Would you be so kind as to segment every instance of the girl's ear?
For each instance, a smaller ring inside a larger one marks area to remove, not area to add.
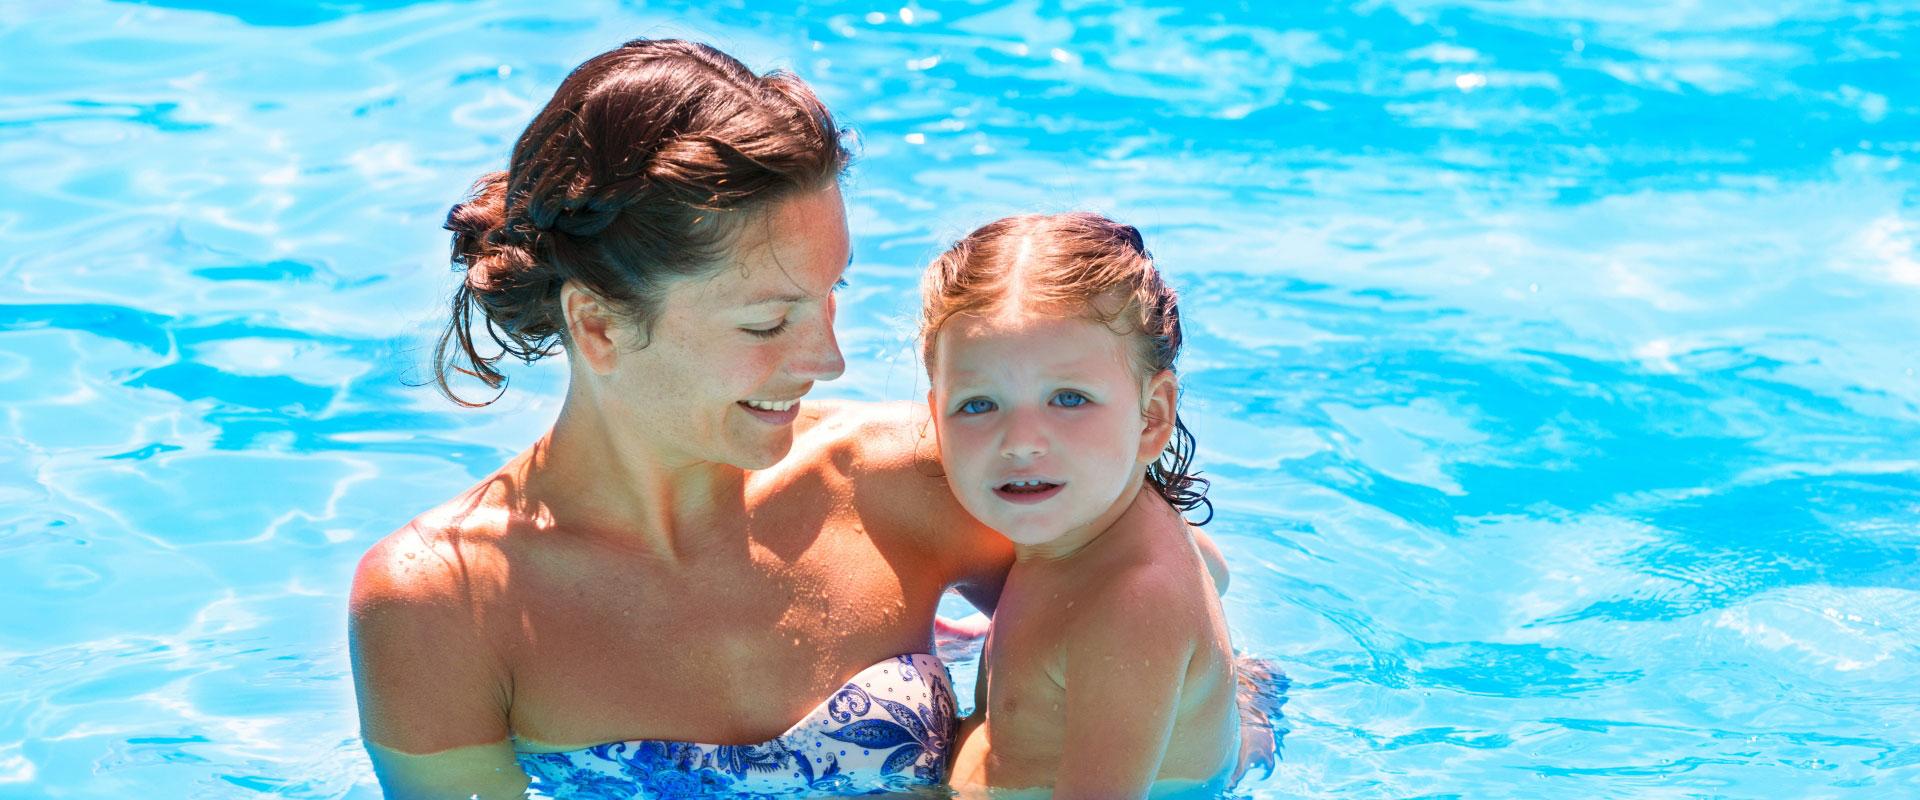
[[[569,358],[579,358],[594,374],[605,375],[612,371],[618,347],[614,337],[620,322],[607,302],[591,291],[570,281],[562,285],[560,299],[570,347]]]
[[[1174,434],[1177,405],[1178,387],[1177,378],[1171,370],[1163,370],[1150,379],[1147,386],[1142,411],[1144,425],[1137,456],[1138,465],[1143,466],[1157,461]]]

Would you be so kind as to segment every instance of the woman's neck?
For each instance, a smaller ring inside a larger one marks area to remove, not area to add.
[[[556,529],[579,535],[601,536],[641,548],[664,560],[682,560],[721,542],[715,532],[730,529],[724,520],[740,518],[744,511],[745,471],[730,465],[695,459],[645,440],[633,426],[612,426],[605,411],[570,393],[552,429],[519,460],[529,497],[539,498]]]

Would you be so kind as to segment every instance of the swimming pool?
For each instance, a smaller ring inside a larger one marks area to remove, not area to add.
[[[913,400],[926,388],[908,337],[918,267],[954,236],[1006,212],[1092,208],[1139,225],[1187,300],[1187,411],[1220,514],[1210,528],[1234,567],[1228,610],[1239,646],[1276,659],[1293,677],[1281,768],[1241,791],[1256,797],[1891,797],[1920,793],[1920,98],[1920,10],[1907,3],[1575,3],[1377,0],[1314,9],[1294,4],[808,3],[799,11],[748,4],[369,2],[10,5],[0,28],[0,289],[0,797],[377,797],[355,730],[343,608],[352,566],[367,545],[535,438],[557,408],[560,367],[522,369],[495,408],[460,412],[419,387],[437,315],[452,283],[440,219],[476,174],[503,164],[512,138],[570,66],[631,36],[688,36],[805,76],[862,139],[848,194],[857,256],[839,326],[850,367],[822,396]]]

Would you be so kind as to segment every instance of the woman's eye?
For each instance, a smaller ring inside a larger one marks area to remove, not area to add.
[[[991,411],[995,408],[994,404],[990,401],[985,399],[975,398],[967,401],[960,406],[958,410],[960,414],[979,414]]]
[[[841,278],[833,286],[832,291],[836,293],[849,287],[850,283],[847,279]]]
[[[1091,401],[1085,395],[1074,391],[1064,391],[1057,393],[1054,397],[1054,403],[1062,407],[1066,407],[1070,408],[1079,406]]]
[[[777,324],[770,328],[759,329],[743,328],[742,330],[754,336],[761,338],[772,338],[782,332],[785,328],[787,324],[784,319]]]

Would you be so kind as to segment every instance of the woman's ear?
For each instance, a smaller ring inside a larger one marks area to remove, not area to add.
[[[1178,387],[1177,378],[1171,370],[1162,370],[1148,381],[1145,394],[1142,414],[1144,423],[1137,460],[1141,466],[1157,461],[1174,434],[1177,407]]]
[[[619,325],[619,319],[609,304],[597,294],[570,281],[562,285],[560,297],[570,348],[569,357],[578,359],[594,373],[604,376],[612,371],[618,347],[615,338]]]

